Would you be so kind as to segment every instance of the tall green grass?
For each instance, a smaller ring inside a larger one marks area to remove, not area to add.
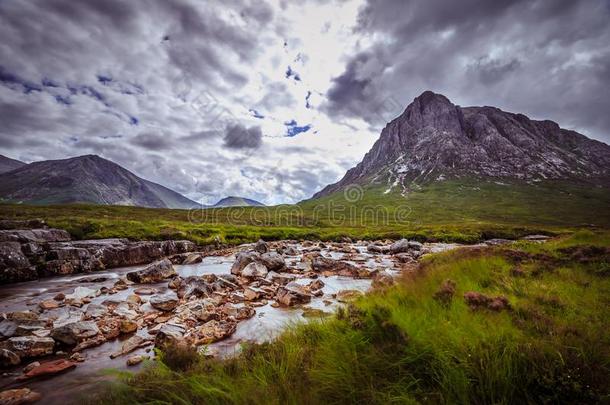
[[[460,403],[489,404],[530,403],[596,403],[610,400],[610,321],[607,310],[610,299],[610,277],[592,270],[609,262],[608,235],[586,231],[545,244],[523,243],[509,247],[465,249],[427,257],[417,271],[405,275],[396,286],[369,294],[328,319],[292,327],[271,343],[245,346],[241,354],[228,360],[202,359],[183,367],[167,355],[141,373],[127,377],[102,395],[101,403],[292,404],[344,403],[349,404]],[[462,295],[469,290],[493,296],[501,295],[508,298],[512,309],[496,312],[485,309],[473,310],[466,305]],[[434,299],[434,294],[447,278],[455,282],[456,292],[449,306]],[[574,250],[580,252],[578,261],[573,259]]]

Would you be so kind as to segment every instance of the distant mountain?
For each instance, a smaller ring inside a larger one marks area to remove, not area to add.
[[[265,206],[265,204],[259,202],[254,200],[242,197],[230,196],[222,199],[212,206],[214,208],[230,207],[253,206]]]
[[[8,173],[0,174],[0,201],[18,203],[43,204],[86,203],[109,205],[121,205],[163,208],[191,208],[199,204],[167,188],[139,177],[115,163],[95,155],[87,155],[68,159],[35,162],[16,169]]]
[[[460,107],[453,104],[444,96],[427,90],[414,100],[401,115],[386,125],[376,143],[357,166],[349,170],[339,182],[328,186],[316,194],[314,198],[326,196],[345,189],[348,185],[355,184],[363,186],[377,184],[387,187],[386,193],[393,191],[407,192],[414,185],[454,178],[474,178],[490,180],[515,179],[533,183],[549,179],[574,180],[608,184],[610,176],[610,146],[570,130],[562,129],[555,122],[532,120],[522,114],[509,113],[493,107]]]
[[[12,159],[2,155],[0,155],[0,174],[3,173],[11,171],[18,168],[26,165],[27,164],[18,160]]]

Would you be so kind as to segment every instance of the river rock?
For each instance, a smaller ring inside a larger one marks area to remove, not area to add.
[[[294,247],[290,246],[286,248],[285,248],[282,253],[287,256],[298,256],[299,253],[298,252]]]
[[[243,269],[249,264],[256,261],[260,258],[260,254],[257,252],[241,252],[237,254],[236,259],[231,268],[231,274],[240,275]]]
[[[282,285],[285,285],[292,281],[293,281],[297,278],[293,275],[284,273],[269,272],[266,278],[268,280],[269,280],[274,283]]]
[[[344,276],[352,277],[356,277],[358,274],[358,268],[352,264],[342,261],[324,257],[321,256],[313,257],[311,266],[313,271],[317,272],[328,273],[332,273]]]
[[[164,259],[149,265],[141,270],[127,273],[127,279],[135,283],[156,283],[175,276],[177,275],[173,266],[169,259]]]
[[[121,320],[120,322],[120,326],[119,328],[121,333],[125,334],[129,334],[137,331],[138,329],[138,325],[135,321],[131,320]]]
[[[58,374],[74,368],[76,367],[76,363],[65,359],[56,360],[45,362],[36,367],[33,368],[18,379],[27,379],[52,375]]]
[[[32,390],[28,388],[20,388],[18,389],[13,389],[7,390],[0,392],[0,404],[5,405],[16,405],[33,403],[40,400],[42,397],[39,393]]]
[[[138,335],[134,335],[122,344],[121,350],[110,355],[111,358],[115,358],[129,353],[139,348],[147,346],[153,342],[149,339],[146,339]]]
[[[402,239],[397,241],[390,245],[389,250],[390,253],[393,254],[404,253],[408,252],[410,248],[408,239]]]
[[[286,285],[279,287],[276,294],[276,300],[280,303],[285,306],[292,306],[300,304],[309,303],[311,300],[311,296],[305,287],[295,282],[291,282]]]
[[[269,252],[261,255],[259,261],[270,271],[274,271],[278,272],[282,270],[285,266],[285,261],[283,257],[279,254],[275,252]]]
[[[227,321],[223,322],[212,320],[201,326],[196,332],[197,339],[194,344],[197,345],[210,344],[228,337],[232,335],[236,331],[237,323]]]
[[[252,287],[246,287],[244,290],[244,299],[248,301],[253,301],[257,300],[263,296],[263,292],[260,289]]]
[[[135,294],[140,295],[152,295],[157,293],[157,290],[153,288],[147,287],[139,287],[141,288],[136,288],[134,291]]]
[[[56,340],[67,345],[75,345],[80,342],[98,335],[100,332],[95,322],[89,321],[80,321],[71,323],[55,328],[51,332],[51,337]]]
[[[179,325],[173,324],[163,324],[159,329],[156,334],[155,339],[155,347],[163,347],[169,344],[175,344],[181,342],[183,338],[185,332],[185,328]]]
[[[21,360],[21,358],[15,353],[9,350],[5,349],[0,349],[0,367],[5,368],[6,368],[20,364]]]
[[[241,276],[248,278],[263,278],[267,276],[268,272],[267,267],[263,264],[259,262],[250,262],[241,272]]]
[[[34,361],[25,366],[22,371],[23,371],[24,374],[37,367],[40,366],[40,362],[36,361]]]
[[[256,312],[253,308],[245,306],[236,306],[229,303],[222,306],[221,312],[227,316],[232,317],[237,320],[243,320],[248,319],[255,315]]]
[[[94,318],[100,318],[106,315],[108,311],[107,307],[103,305],[97,304],[89,304],[85,312],[85,318],[89,319]]]
[[[203,259],[200,253],[192,253],[187,256],[182,263],[182,265],[190,265],[194,264],[201,263]]]
[[[22,250],[21,244],[18,242],[0,242],[0,283],[8,283],[12,282],[33,280],[38,278],[38,274],[35,267],[30,262]]]
[[[0,343],[0,348],[8,350],[16,354],[21,358],[38,357],[48,355],[53,353],[55,342],[51,337],[24,336],[20,337],[13,337]]]
[[[269,248],[267,243],[261,239],[259,239],[255,244],[253,248],[254,250],[255,251],[261,254],[265,253],[269,251]]]
[[[25,321],[34,321],[39,319],[39,315],[33,312],[29,311],[15,311],[6,314],[6,319],[19,323]]]
[[[3,319],[0,323],[0,337],[5,338],[9,338],[15,336],[16,331],[18,324],[15,322],[7,319]]]
[[[336,295],[336,299],[340,302],[341,302],[345,303],[356,299],[362,296],[364,294],[360,291],[356,290],[341,290],[343,291],[339,291]]]
[[[67,300],[82,300],[86,298],[94,298],[99,295],[99,290],[86,287],[80,287],[80,286],[75,288],[72,294],[69,294],[65,296],[66,301]]]
[[[380,254],[384,254],[389,252],[389,247],[385,246],[377,245],[372,243],[367,245],[367,252],[371,253]]]
[[[135,355],[137,356],[132,356],[127,359],[126,364],[128,366],[133,366],[137,365],[141,363],[145,360],[149,359],[149,356],[141,355]]]
[[[176,308],[178,304],[178,297],[173,293],[164,294],[156,295],[151,296],[149,302],[152,307],[159,310],[164,311],[170,311]]]
[[[321,290],[325,285],[325,284],[322,280],[318,279],[315,280],[309,283],[307,287],[308,287],[310,291],[314,291]]]

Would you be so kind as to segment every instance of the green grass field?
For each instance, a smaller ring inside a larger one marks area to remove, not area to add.
[[[150,362],[143,373],[122,375],[122,383],[114,385],[102,395],[100,402],[111,404],[145,403],[172,404],[367,404],[442,403],[455,404],[564,403],[607,403],[610,399],[610,319],[607,311],[610,305],[610,233],[581,232],[543,244],[522,242],[506,247],[466,249],[435,255],[425,259],[415,274],[403,277],[395,287],[370,293],[333,317],[291,328],[278,339],[268,344],[247,346],[241,355],[225,361],[203,358],[186,349],[175,348],[162,355],[162,362]],[[498,312],[487,309],[470,309],[462,296],[469,291],[480,292],[492,297],[501,295],[508,299],[511,308]],[[444,304],[433,297],[445,280],[452,280],[456,287],[452,299]]]
[[[518,183],[502,185],[496,183],[464,180],[433,183],[411,191],[405,198],[397,192],[384,193],[385,187],[375,186],[356,191],[356,198],[347,199],[343,193],[294,205],[258,208],[234,208],[199,210],[193,211],[110,206],[76,205],[58,206],[0,205],[0,218],[43,218],[52,226],[65,228],[76,238],[124,237],[134,239],[188,239],[200,244],[216,242],[236,244],[262,239],[337,239],[343,236],[366,239],[407,237],[420,240],[471,242],[494,237],[517,237],[525,234],[542,232],[552,234],[568,232],[585,227],[593,229],[610,227],[610,189],[601,187],[563,182],[550,182],[533,185]]]

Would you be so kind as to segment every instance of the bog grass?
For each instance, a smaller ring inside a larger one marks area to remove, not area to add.
[[[610,302],[610,278],[607,270],[610,257],[610,233],[582,231],[544,244],[524,242],[509,246],[491,248],[468,248],[426,257],[416,271],[405,274],[394,287],[370,293],[329,318],[292,327],[274,341],[260,345],[246,345],[240,355],[226,360],[205,359],[186,349],[165,353],[158,362],[150,362],[144,372],[124,375],[121,382],[106,390],[99,399],[100,403],[215,404],[318,404],[466,403],[483,404],[534,403],[596,403],[610,401],[610,319],[607,312]],[[500,295],[509,299],[511,308],[499,312],[483,309],[473,310],[464,301],[463,294],[468,291],[480,292],[492,297]],[[446,279],[455,281],[456,291],[448,306],[433,297]]]
[[[37,206],[0,204],[0,218],[43,218],[52,226],[67,229],[76,239],[118,237],[134,239],[188,239],[200,244],[218,243],[237,244],[263,239],[308,239],[337,240],[345,236],[361,239],[407,238],[421,240],[470,243],[489,238],[514,238],[533,233],[559,234],[585,227],[593,229],[610,227],[610,190],[603,187],[562,182],[549,182],[536,184],[483,182],[465,179],[434,183],[414,189],[404,196],[396,190],[386,193],[386,187],[374,185],[357,190],[355,199],[341,193],[315,200],[305,201],[296,205],[196,210],[153,209],[118,206],[71,205],[55,206]]]

